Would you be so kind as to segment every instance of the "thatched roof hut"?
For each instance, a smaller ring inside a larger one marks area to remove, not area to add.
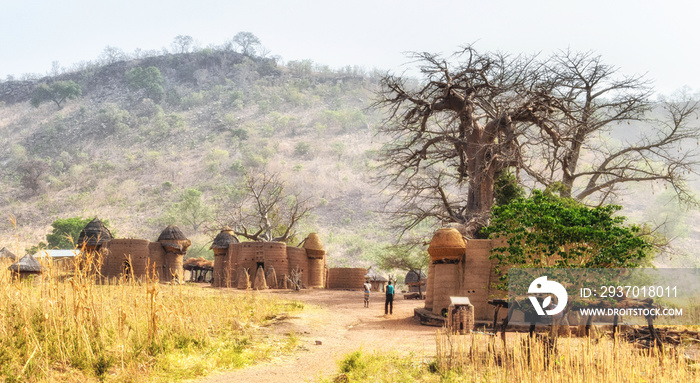
[[[17,258],[15,254],[10,251],[5,247],[3,247],[0,251],[0,261],[15,261]]]
[[[38,274],[42,272],[42,266],[31,254],[27,254],[16,262],[9,266],[8,269],[13,272],[23,274]]]
[[[365,278],[368,279],[372,282],[388,282],[388,279],[386,278],[370,267],[367,271]]]
[[[213,270],[214,264],[212,261],[204,259],[202,256],[198,258],[189,258],[183,262],[183,269],[192,271],[193,270]]]
[[[168,225],[162,232],[158,238],[157,242],[161,243],[162,246],[166,248],[167,251],[182,254],[186,253],[187,249],[191,244],[191,242],[177,226],[173,225]]]
[[[215,238],[209,249],[228,249],[230,244],[240,243],[238,239],[235,235],[232,229],[226,226]]]
[[[113,235],[109,230],[98,218],[94,218],[91,222],[90,221],[80,233],[77,244],[78,248],[83,248],[84,246],[97,247],[113,239]]]
[[[405,283],[408,284],[413,283],[417,283],[419,279],[417,273],[412,270],[408,271],[405,277]],[[427,277],[424,272],[420,271],[420,279],[422,284],[425,284],[426,282]]]

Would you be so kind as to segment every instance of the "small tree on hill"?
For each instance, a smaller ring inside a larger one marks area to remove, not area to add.
[[[173,45],[176,49],[176,53],[187,53],[191,47],[194,41],[193,36],[185,35],[179,35],[174,38]]]
[[[37,107],[43,103],[50,101],[54,102],[59,110],[63,108],[63,104],[66,100],[78,98],[82,93],[81,87],[73,81],[58,81],[52,83],[49,85],[45,83],[39,84],[34,90],[30,101],[33,106]]]
[[[164,95],[163,83],[164,83],[163,77],[159,69],[153,66],[146,67],[148,68],[137,67],[127,71],[125,74],[128,86],[130,90],[138,92],[143,92],[144,96],[149,98],[157,103],[161,101]]]
[[[256,53],[258,48],[261,46],[261,42],[259,38],[250,32],[238,32],[233,39],[233,43],[239,46],[242,54],[248,56],[252,56]]]
[[[185,190],[180,197],[179,202],[172,205],[168,212],[168,219],[171,223],[180,222],[187,225],[192,228],[195,233],[198,232],[201,226],[211,221],[212,217],[212,212],[210,206],[205,203],[202,198],[202,192],[196,189],[191,188]]]

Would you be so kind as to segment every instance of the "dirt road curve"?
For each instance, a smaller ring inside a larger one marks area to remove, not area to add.
[[[300,313],[291,318],[277,324],[270,331],[285,333],[293,332],[299,334],[302,349],[291,355],[236,371],[212,375],[196,381],[196,383],[249,382],[263,383],[270,382],[313,382],[322,377],[330,376],[338,372],[338,363],[346,354],[360,349],[370,352],[392,350],[407,354],[413,350],[421,358],[435,355],[434,335],[436,328],[419,325],[413,317],[413,308],[423,305],[423,301],[405,300],[398,294],[394,304],[394,314],[384,316],[384,296],[380,293],[373,293],[369,308],[363,308],[361,291],[310,290],[299,293],[272,292],[283,297],[307,302],[307,307]],[[320,341],[322,345],[316,345],[316,341]]]

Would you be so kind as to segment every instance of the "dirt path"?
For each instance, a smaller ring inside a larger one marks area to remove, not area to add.
[[[331,376],[338,371],[338,361],[343,359],[345,355],[361,348],[366,352],[383,351],[415,352],[416,357],[424,358],[435,355],[434,327],[421,326],[413,317],[413,309],[422,305],[424,301],[404,300],[398,294],[394,304],[394,315],[384,316],[384,295],[378,292],[372,295],[369,309],[363,307],[361,291],[310,290],[298,293],[282,292],[270,293],[287,298],[302,301],[308,304],[299,314],[275,325],[270,331],[285,333],[295,332],[300,337],[300,350],[290,355],[239,370],[208,376],[195,382],[200,383],[247,382],[265,383],[270,382],[313,382],[323,377]],[[320,341],[322,345],[317,345],[315,341]]]

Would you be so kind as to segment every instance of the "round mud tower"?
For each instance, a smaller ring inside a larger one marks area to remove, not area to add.
[[[426,290],[425,309],[428,310],[432,310],[433,304],[434,291],[435,271],[435,266],[431,261],[428,268],[428,274]]]
[[[450,304],[450,296],[456,295],[460,290],[459,265],[452,263],[441,263],[435,265],[434,270],[435,270],[434,291],[433,295],[432,312],[436,315],[443,315],[443,310],[446,310]]]

